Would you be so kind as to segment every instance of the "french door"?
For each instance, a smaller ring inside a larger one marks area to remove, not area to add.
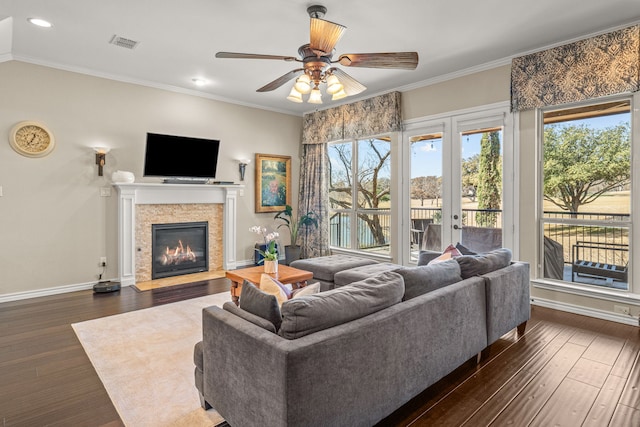
[[[406,190],[408,197],[408,207],[404,222],[408,241],[404,255],[411,263],[416,261],[420,250],[441,251],[449,245],[459,243],[474,252],[486,252],[492,249],[514,243],[513,200],[514,179],[513,174],[513,151],[511,117],[506,106],[454,114],[407,124],[404,133],[405,158],[410,166],[405,172]]]

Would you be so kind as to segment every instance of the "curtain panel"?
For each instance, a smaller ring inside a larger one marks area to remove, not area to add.
[[[327,190],[329,177],[328,142],[374,135],[401,130],[402,120],[400,106],[401,96],[400,92],[393,92],[354,103],[312,113],[303,116],[302,154],[300,176],[300,187],[298,213],[303,215],[310,211],[316,213],[318,220],[318,228],[308,227],[301,231],[303,241],[301,255],[305,258],[327,255],[330,253],[329,230],[329,199]]]
[[[630,27],[543,51],[513,59],[511,71],[511,108],[513,112],[561,104],[581,101],[604,96],[638,91],[640,87],[640,24]]]
[[[330,254],[328,207],[329,209],[329,198],[327,190],[328,184],[328,166],[327,143],[321,144],[305,144],[302,148],[301,170],[300,179],[299,215],[303,215],[309,212],[314,212],[318,221],[318,227],[306,227],[300,230],[300,235],[302,239],[301,258],[309,258],[328,255]]]

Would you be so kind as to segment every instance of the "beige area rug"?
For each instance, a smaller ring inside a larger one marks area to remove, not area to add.
[[[202,337],[202,308],[214,305],[222,306],[224,302],[231,300],[229,291],[217,294],[73,324],[73,328],[121,418],[126,426],[134,427],[193,426],[214,426],[224,421],[215,410],[204,411],[200,405],[198,393],[194,383],[193,347]]]

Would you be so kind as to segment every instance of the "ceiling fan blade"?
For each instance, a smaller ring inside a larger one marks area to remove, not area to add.
[[[269,59],[274,60],[295,61],[299,59],[289,56],[268,55],[258,54],[239,53],[231,52],[217,52],[215,55],[216,58],[222,58],[245,59]]]
[[[257,92],[266,92],[274,90],[278,88],[292,79],[304,73],[304,69],[297,69],[289,72],[280,77],[264,86],[258,89]]]
[[[344,66],[358,67],[375,68],[400,69],[407,69],[412,70],[416,68],[418,64],[418,56],[417,52],[394,52],[390,53],[370,53],[348,54],[344,54],[340,56],[337,62]]]
[[[332,22],[316,18],[311,18],[310,31],[310,48],[317,54],[321,56],[330,55],[346,29],[346,27]]]
[[[345,93],[349,96],[355,95],[360,93],[367,89],[366,87],[342,70],[338,68],[332,67],[329,71],[336,76],[344,88]]]

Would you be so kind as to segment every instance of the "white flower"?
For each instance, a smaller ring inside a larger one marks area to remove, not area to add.
[[[278,238],[279,237],[279,233],[277,232],[273,232],[266,235],[265,239],[268,241],[274,240]]]
[[[267,232],[266,227],[257,226],[253,226],[248,229],[252,232],[263,235]]]

